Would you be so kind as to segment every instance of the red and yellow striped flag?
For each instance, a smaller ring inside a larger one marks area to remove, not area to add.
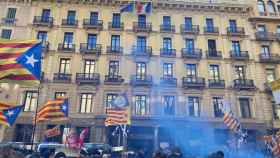
[[[130,115],[130,110],[127,106],[126,108],[107,108],[107,116],[105,122],[105,126],[123,125],[131,124]]]
[[[9,83],[18,84],[31,85],[38,84],[40,83],[41,67],[41,51],[42,49],[41,44],[34,40],[20,41],[0,40],[0,83]]]

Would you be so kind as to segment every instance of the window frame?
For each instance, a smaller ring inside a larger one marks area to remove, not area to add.
[[[88,113],[92,113],[93,107],[93,102],[94,104],[93,98],[94,100],[94,95],[91,93],[81,93],[80,96],[80,100],[79,113],[84,113],[84,114]],[[83,104],[84,103],[86,104]]]
[[[24,105],[23,110],[25,112],[31,112],[35,111],[37,106],[38,106],[38,91],[32,90],[28,90],[24,92],[24,96],[23,105]],[[27,106],[27,100],[28,98],[26,97],[30,97],[28,102],[29,102]],[[29,93],[32,96],[28,96]]]

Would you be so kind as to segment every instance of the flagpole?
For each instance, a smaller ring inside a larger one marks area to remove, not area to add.
[[[33,150],[34,143],[35,139],[35,136],[37,124],[37,116],[39,105],[39,100],[40,94],[41,84],[39,84],[38,88],[38,92],[36,106],[34,120],[34,125],[32,131],[32,135],[31,148],[32,152]]]

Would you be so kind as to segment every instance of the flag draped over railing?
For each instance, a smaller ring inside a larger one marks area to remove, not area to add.
[[[39,122],[49,121],[50,122],[63,121],[68,120],[68,112],[69,106],[68,99],[57,99],[55,100],[49,101],[44,105],[41,108],[38,112],[36,118],[37,116],[36,120],[37,124]],[[33,120],[35,121],[35,117]]]
[[[41,75],[41,54],[42,48],[41,44],[34,40],[18,41],[8,40],[10,41],[4,40],[0,40],[0,83],[8,83],[26,85],[37,85],[40,83]]]

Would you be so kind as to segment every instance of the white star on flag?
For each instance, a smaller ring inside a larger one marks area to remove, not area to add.
[[[62,109],[64,112],[67,108],[65,105],[62,105]]]
[[[33,54],[30,56],[25,55],[27,56],[25,56],[27,60],[26,63],[26,64],[30,64],[33,68],[34,67],[34,63],[38,62],[38,60],[34,58]]]
[[[12,111],[8,111],[8,116],[10,116],[14,115],[14,112]]]

